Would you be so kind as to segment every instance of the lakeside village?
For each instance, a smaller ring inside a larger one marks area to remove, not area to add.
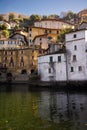
[[[55,82],[77,81],[87,81],[87,22],[83,22],[77,26],[79,27],[75,29],[75,25],[65,21],[56,19],[46,19],[44,20],[34,21],[34,26],[30,26],[27,28],[28,32],[26,33],[21,31],[17,31],[8,38],[1,38],[0,41],[0,82],[10,81],[17,82],[25,82],[32,81],[34,80],[31,80],[36,78],[36,81]],[[68,33],[65,34],[65,43],[62,43],[57,41],[58,35],[61,31],[61,30],[66,28],[72,28],[73,30],[72,32]]]

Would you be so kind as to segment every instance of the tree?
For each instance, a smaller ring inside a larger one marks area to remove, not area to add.
[[[32,26],[36,20],[40,20],[41,18],[41,16],[36,14],[32,14],[30,17],[29,22]]]
[[[5,22],[4,24],[2,24],[1,28],[2,30],[6,30],[7,28],[7,26]]]
[[[69,11],[66,15],[67,16],[63,17],[63,19],[68,20],[74,19],[78,18],[78,15],[77,14],[72,12],[73,11]]]
[[[53,18],[54,19],[59,19],[59,16],[55,14],[52,14],[47,17],[51,19]]]
[[[9,31],[7,30],[3,30],[2,34],[3,34],[5,38],[8,38],[9,36]]]
[[[73,31],[72,28],[65,28],[67,29],[62,29],[58,35],[57,40],[59,41],[57,42],[65,43],[65,34]]]
[[[43,15],[42,19],[47,19],[48,17],[49,16]]]
[[[9,16],[9,21],[13,21],[15,19],[15,15],[12,13],[10,13]]]

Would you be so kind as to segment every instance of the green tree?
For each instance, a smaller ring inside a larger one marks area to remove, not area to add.
[[[4,30],[8,29],[7,28],[7,27],[6,23],[5,23],[1,25],[1,29]]]
[[[42,17],[41,16],[36,14],[32,14],[30,17],[29,22],[32,26],[36,20],[40,20]]]
[[[73,11],[69,11],[65,17],[62,19],[69,20],[78,18],[78,15],[77,14],[72,12]]]
[[[59,17],[59,16],[55,14],[52,14],[47,17],[51,19],[53,18],[54,19],[58,19]]]
[[[10,13],[9,16],[9,21],[13,21],[15,19],[15,15],[12,13]]]
[[[9,36],[9,31],[7,30],[3,30],[2,34],[3,34],[5,38],[8,38]]]
[[[42,19],[47,19],[49,17],[45,15],[44,16],[43,14]]]
[[[65,28],[67,29],[62,29],[58,35],[57,40],[58,42],[65,43],[65,34],[73,31],[71,28]]]

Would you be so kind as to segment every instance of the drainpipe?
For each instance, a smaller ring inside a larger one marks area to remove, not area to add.
[[[68,83],[68,66],[67,55],[67,50],[66,52],[66,56],[65,54],[66,60],[66,80]]]

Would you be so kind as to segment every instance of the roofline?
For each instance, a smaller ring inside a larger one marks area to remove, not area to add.
[[[41,29],[52,30],[60,30],[62,29],[57,29],[53,28],[55,29],[51,28],[47,28],[41,27],[30,26],[27,28],[34,28]]]
[[[64,20],[60,19],[40,19],[42,20],[37,20],[33,23],[37,22],[46,21],[57,21],[66,23],[71,25],[75,25],[73,24],[72,24]]]
[[[80,29],[74,30],[71,32],[65,34],[68,34],[73,33],[81,31],[86,31],[87,29],[87,28],[84,28]]]
[[[34,37],[33,42],[34,42],[36,38],[41,37],[47,36],[49,34],[44,34],[42,35],[38,35]]]
[[[8,38],[12,38],[14,35],[18,34],[24,37],[25,40],[28,46],[28,42],[26,36],[22,34],[18,33],[15,33]]]

